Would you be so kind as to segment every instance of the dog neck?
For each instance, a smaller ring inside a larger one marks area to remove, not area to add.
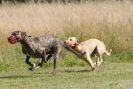
[[[22,41],[20,41],[21,45],[25,46],[29,46],[29,42],[30,43],[32,38],[27,36],[24,36],[26,37],[22,37],[24,38],[20,40]]]
[[[75,49],[79,51],[83,50],[82,49],[82,45],[78,43],[78,44]]]

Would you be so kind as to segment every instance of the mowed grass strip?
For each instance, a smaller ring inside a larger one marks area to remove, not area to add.
[[[90,68],[88,66],[82,67],[64,67],[59,70],[56,76],[52,76],[50,72],[51,69],[47,69],[45,68],[37,70],[33,72],[30,72],[24,69],[23,69],[16,71],[4,72],[0,74],[0,83],[1,81],[0,88],[3,89],[106,89],[132,89],[133,85],[132,86],[133,78],[133,68],[132,63],[111,63],[105,62],[101,67],[92,72],[90,72]]]

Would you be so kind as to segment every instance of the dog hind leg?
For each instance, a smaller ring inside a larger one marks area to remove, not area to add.
[[[60,61],[61,51],[62,53],[62,48],[60,46],[56,48],[58,49],[55,51],[54,64],[53,68],[54,66],[53,70],[53,73],[51,74],[55,75],[57,70],[57,67]]]
[[[45,58],[44,63],[47,63],[48,61],[52,56],[52,54],[47,54]]]
[[[41,59],[41,63],[38,63],[37,66],[33,67],[33,69],[31,70],[33,70],[37,69],[43,66],[43,59]]]

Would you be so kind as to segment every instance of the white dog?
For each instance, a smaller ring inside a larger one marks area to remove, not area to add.
[[[83,57],[87,63],[91,66],[92,70],[96,69],[95,68],[95,64],[98,66],[100,66],[103,61],[102,55],[105,54],[109,56],[110,54],[111,56],[111,50],[112,52],[111,48],[109,52],[108,50],[107,52],[105,44],[101,41],[97,39],[90,39],[86,41],[79,43],[78,42],[76,38],[77,37],[69,37],[68,39],[64,41],[64,42],[68,49],[74,53]],[[92,56],[96,56],[97,58],[96,63],[93,63],[93,61],[91,59]]]

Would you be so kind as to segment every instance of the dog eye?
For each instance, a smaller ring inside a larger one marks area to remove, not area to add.
[[[18,35],[16,33],[12,33],[12,35],[15,35],[13,36]]]
[[[72,41],[72,39],[69,40]]]

